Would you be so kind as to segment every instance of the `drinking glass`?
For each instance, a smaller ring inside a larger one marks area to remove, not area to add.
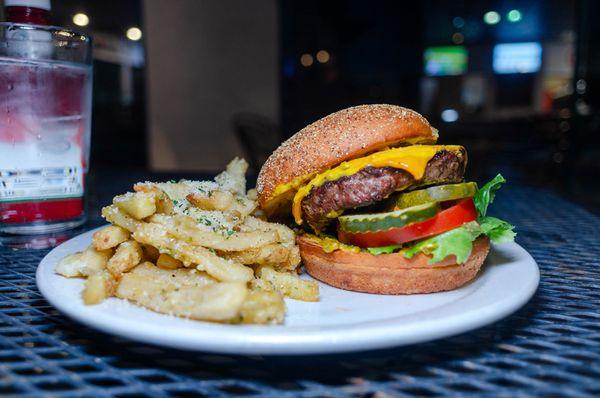
[[[91,41],[89,36],[57,27],[7,23],[0,23],[0,232],[12,234],[32,234],[53,232],[76,227],[86,220],[85,195],[85,181],[88,170],[90,143],[92,84]]]

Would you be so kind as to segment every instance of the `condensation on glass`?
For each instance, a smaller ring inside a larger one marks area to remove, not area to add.
[[[75,227],[83,223],[86,217],[85,200],[85,180],[88,169],[90,139],[92,86],[91,41],[88,36],[58,27],[11,23],[0,23],[0,233],[29,234],[52,232]]]

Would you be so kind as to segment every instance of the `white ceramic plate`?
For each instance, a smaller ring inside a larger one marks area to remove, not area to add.
[[[181,349],[234,354],[278,355],[316,354],[357,351],[405,345],[437,339],[465,332],[496,321],[512,313],[526,303],[534,293],[539,281],[539,270],[533,258],[516,243],[494,246],[480,275],[471,283],[455,291],[423,295],[399,296],[386,296],[357,293],[336,289],[321,283],[321,301],[316,304],[285,299],[288,310],[284,326],[270,326],[222,325],[182,319],[156,313],[113,297],[96,306],[85,306],[80,298],[84,280],[63,278],[53,272],[58,261],[66,255],[84,249],[91,243],[92,230],[66,242],[51,251],[41,262],[36,275],[38,288],[46,299],[61,312],[86,325],[108,333],[148,343]]]

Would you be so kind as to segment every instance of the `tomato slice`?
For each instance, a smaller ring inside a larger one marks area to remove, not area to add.
[[[400,228],[393,228],[388,230],[375,232],[351,233],[338,230],[338,238],[341,242],[350,244],[361,247],[377,247],[402,244],[408,242],[439,234],[461,226],[466,223],[477,219],[477,213],[472,199],[468,198],[460,201],[454,205],[440,212],[435,216],[427,220],[410,224]]]

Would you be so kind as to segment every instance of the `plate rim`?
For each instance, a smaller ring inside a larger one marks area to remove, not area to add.
[[[77,245],[81,239],[91,239],[91,235],[102,226],[77,235],[51,250],[40,262],[36,271],[36,284],[43,297],[62,314],[86,326],[111,335],[150,344],[183,350],[228,354],[253,355],[297,355],[354,352],[410,345],[452,336],[479,328],[499,320],[511,314],[528,302],[537,290],[540,278],[539,268],[535,260],[525,249],[515,242],[501,245],[519,254],[513,261],[526,261],[530,266],[532,272],[530,281],[523,285],[519,295],[511,294],[493,306],[475,309],[451,315],[452,321],[440,326],[440,319],[419,321],[419,327],[411,332],[403,331],[399,320],[416,314],[376,321],[366,321],[352,325],[339,325],[332,327],[320,328],[316,326],[298,327],[280,334],[271,332],[282,330],[286,326],[234,325],[225,325],[199,321],[189,321],[202,323],[204,327],[195,329],[180,329],[167,335],[159,324],[148,327],[135,327],[140,321],[130,321],[118,314],[85,314],[77,308],[63,302],[53,294],[43,280],[43,271],[49,266],[52,272],[56,263],[51,263],[57,253],[72,245]],[[468,296],[464,296],[454,301],[426,310],[431,311],[447,305],[455,305]],[[256,333],[239,333],[242,328]],[[221,340],[215,339],[217,333]],[[266,330],[271,333],[260,333]],[[146,326],[149,322],[141,322]],[[344,333],[340,335],[341,327]]]

